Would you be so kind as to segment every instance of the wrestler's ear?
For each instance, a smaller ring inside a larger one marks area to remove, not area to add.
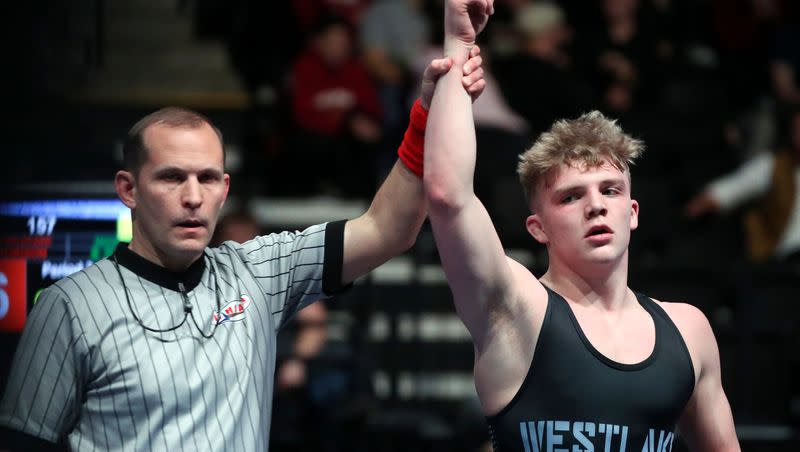
[[[538,214],[534,213],[527,217],[526,222],[526,228],[531,235],[540,243],[546,245],[549,241],[547,234],[545,231],[540,218]]]
[[[639,203],[635,200],[631,200],[632,204],[631,205],[631,211],[630,226],[631,230],[637,229],[638,225]]]
[[[114,182],[117,193],[120,199],[129,209],[136,209],[136,178],[132,172],[124,170],[121,170],[116,173]]]

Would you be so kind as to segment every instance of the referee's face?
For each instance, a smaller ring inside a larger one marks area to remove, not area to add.
[[[217,222],[219,212],[227,196],[229,185],[229,176],[224,173],[223,152],[219,138],[210,126],[204,124],[200,127],[173,127],[156,124],[144,131],[144,140],[148,150],[147,157],[134,181],[128,204],[133,210],[133,238],[130,249],[153,262],[176,271],[185,269],[200,256],[210,240]]]

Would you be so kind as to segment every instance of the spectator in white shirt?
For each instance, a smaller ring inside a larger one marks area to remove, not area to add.
[[[785,116],[785,143],[774,152],[764,151],[744,163],[740,168],[709,183],[702,192],[689,201],[686,207],[687,217],[696,218],[710,213],[728,212],[748,202],[752,202],[752,207],[745,216],[745,225],[749,257],[755,261],[763,261],[770,258],[781,260],[800,257],[800,106],[793,106]]]

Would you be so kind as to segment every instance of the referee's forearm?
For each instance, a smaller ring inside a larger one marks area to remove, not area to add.
[[[426,215],[426,208],[422,180],[405,167],[398,159],[389,175],[376,194],[366,214],[374,221],[381,236],[381,245],[387,254],[387,259],[408,249],[413,246]]]
[[[414,243],[425,217],[426,211],[421,179],[405,167],[403,163],[398,161],[375,196],[368,210],[362,215],[347,222],[345,226],[342,274],[342,283],[347,284],[378,267],[393,257],[410,248]]]

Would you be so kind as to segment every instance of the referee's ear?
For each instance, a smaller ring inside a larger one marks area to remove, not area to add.
[[[135,190],[136,189],[135,182],[135,178],[131,172],[125,170],[121,170],[116,173],[114,182],[116,191],[121,201],[130,209],[135,209],[136,205]]]

